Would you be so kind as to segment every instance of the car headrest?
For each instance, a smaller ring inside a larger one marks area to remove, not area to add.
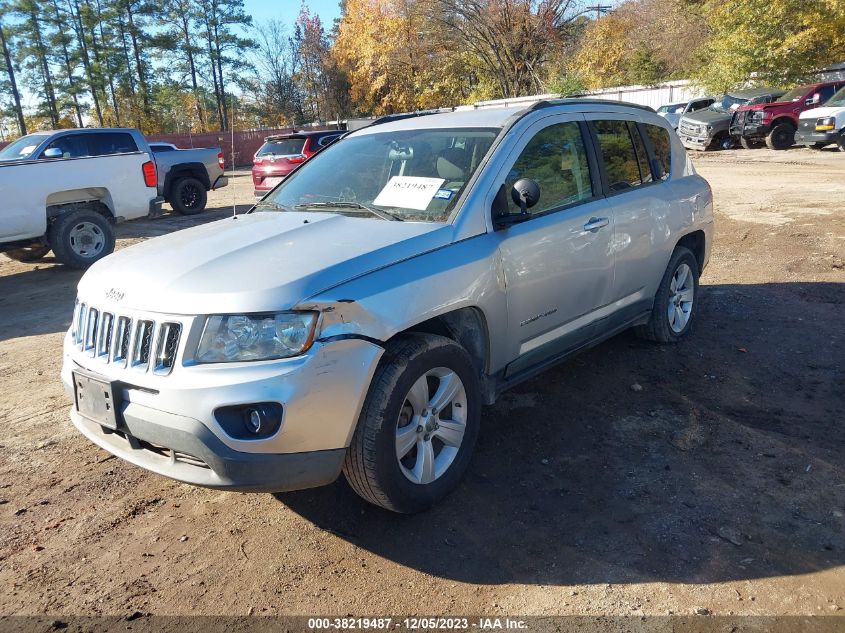
[[[447,148],[438,155],[436,164],[438,176],[448,181],[461,181],[465,180],[465,172],[468,166],[468,159],[467,154],[464,150],[457,148]]]

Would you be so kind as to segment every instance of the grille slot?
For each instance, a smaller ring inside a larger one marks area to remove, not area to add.
[[[139,372],[151,371],[157,375],[168,375],[175,367],[183,325],[174,321],[157,322],[150,319],[137,319],[101,310],[76,300],[71,328],[71,338],[77,349],[106,363],[113,363],[122,367],[130,367]]]
[[[154,322],[149,320],[138,320],[137,325],[132,355],[131,365],[138,368],[145,369],[149,366],[153,338]]]
[[[181,330],[181,325],[177,323],[167,322],[161,325],[156,346],[155,359],[153,371],[158,374],[168,374],[172,369],[175,361]]]
[[[114,317],[112,313],[103,312],[100,319],[101,322],[97,338],[96,351],[96,356],[108,360],[111,349],[111,345],[112,341],[114,324]]]
[[[84,351],[89,351],[93,354],[95,349],[98,330],[99,314],[98,310],[94,308],[89,308],[87,314],[83,346]]]

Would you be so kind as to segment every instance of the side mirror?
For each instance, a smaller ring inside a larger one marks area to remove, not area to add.
[[[62,158],[64,154],[60,148],[47,148],[43,154],[43,158],[47,159]]]
[[[536,181],[529,179],[521,179],[515,183],[510,192],[512,201],[520,207],[520,213],[509,213],[506,188],[504,183],[500,188],[493,203],[493,222],[496,229],[500,229],[523,222],[531,218],[528,209],[536,204],[540,197],[540,187]]]
[[[538,183],[531,179],[520,179],[514,185],[511,191],[511,197],[515,204],[519,205],[522,214],[526,214],[528,209],[536,205],[540,198],[540,188]]]

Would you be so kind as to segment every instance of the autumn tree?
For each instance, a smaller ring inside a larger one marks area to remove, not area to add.
[[[10,49],[9,37],[4,19],[10,8],[7,2],[3,0],[0,4],[0,90],[5,94],[9,94],[12,99],[11,109],[18,126],[20,135],[24,135],[28,132],[21,104],[20,92],[18,86],[17,73]],[[1,104],[6,107],[10,104]]]
[[[723,91],[745,81],[753,75],[757,82],[779,86],[786,86],[802,79],[807,73],[845,58],[845,3],[841,0],[736,0],[724,2],[712,0],[706,4],[712,35],[706,49],[705,61],[694,75],[704,85],[715,92]]]

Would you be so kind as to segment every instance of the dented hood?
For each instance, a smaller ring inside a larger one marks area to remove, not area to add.
[[[439,223],[403,222],[311,212],[261,212],[230,218],[158,237],[118,251],[93,265],[79,283],[79,298],[93,305],[176,314],[200,314],[267,311],[292,308],[306,298],[351,279],[391,264],[446,245],[451,241],[452,225]]]

